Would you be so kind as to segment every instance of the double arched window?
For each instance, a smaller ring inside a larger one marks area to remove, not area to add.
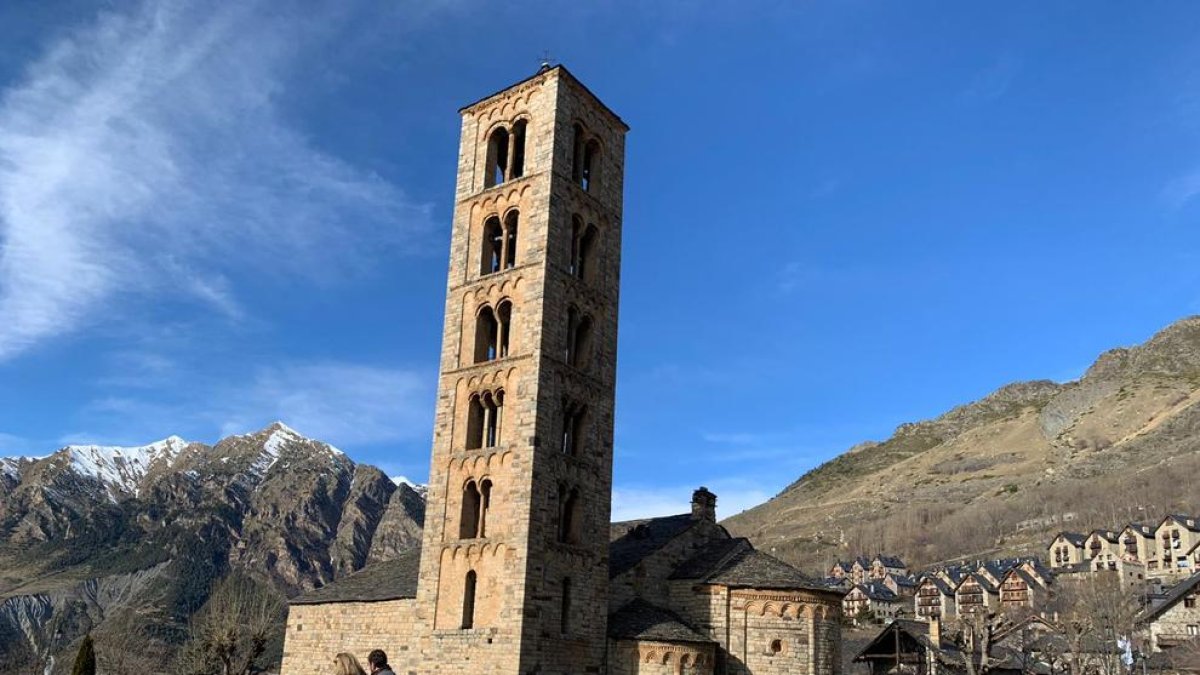
[[[477,482],[473,479],[468,481],[464,488],[460,521],[459,538],[464,539],[481,538],[486,536],[486,522],[491,500],[492,483],[488,478]]]
[[[563,402],[561,426],[562,435],[561,442],[561,452],[566,455],[577,456],[582,451],[586,431],[587,409],[586,405],[568,399]]]
[[[582,508],[579,489],[560,484],[558,491],[558,523],[556,540],[560,543],[578,544],[581,539]]]
[[[494,215],[485,220],[483,229],[480,274],[487,275],[515,267],[517,255],[517,242],[519,222],[519,212],[515,209],[508,212],[502,222],[499,216]]]
[[[564,356],[566,362],[571,366],[582,369],[587,367],[591,358],[593,322],[590,316],[581,312],[578,308],[572,305],[568,310],[567,333],[567,341]]]
[[[573,145],[572,180],[585,191],[590,191],[596,186],[599,175],[599,169],[600,143],[596,138],[589,136],[581,124],[576,123],[573,128]]]
[[[580,216],[576,215],[572,219],[570,254],[568,269],[571,275],[579,279],[589,282],[593,280],[596,267],[596,255],[598,231],[594,225],[585,224]]]
[[[469,402],[466,449],[489,448],[499,446],[502,432],[504,401],[504,393],[501,389],[493,392],[487,391],[472,395]]]
[[[509,353],[509,348],[512,313],[512,301],[504,300],[496,304],[495,308],[485,304],[477,311],[476,322],[474,356],[473,363],[481,363],[507,357]]]
[[[511,130],[504,126],[497,126],[488,137],[485,179],[485,187],[492,187],[524,175],[526,151],[525,146],[528,121],[521,119],[513,123]]]

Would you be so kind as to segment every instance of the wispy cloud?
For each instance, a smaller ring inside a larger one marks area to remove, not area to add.
[[[241,379],[218,380],[197,372],[155,362],[145,363],[149,373],[170,372],[178,383],[171,389],[160,385],[149,391],[139,391],[136,376],[124,390],[118,380],[107,384],[118,392],[92,400],[83,411],[79,421],[88,431],[70,434],[68,441],[95,440],[108,444],[139,443],[173,433],[195,440],[213,441],[220,437],[257,430],[278,419],[307,435],[336,445],[351,447],[425,439],[432,425],[434,374],[410,369],[335,361],[310,363],[292,362],[257,368]]]
[[[293,278],[335,278],[346,269],[357,268],[376,251],[409,243],[429,226],[428,207],[412,203],[395,185],[316,149],[276,110],[299,54],[321,41],[321,17],[289,15],[271,3],[181,3],[151,0],[127,13],[109,13],[53,42],[17,84],[0,93],[0,317],[0,361],[9,359],[47,339],[103,320],[112,307],[146,295],[189,298],[235,320],[244,314],[226,271],[251,263],[262,272]]]
[[[1161,195],[1163,200],[1171,210],[1180,210],[1200,194],[1200,170],[1170,179],[1163,188]]]

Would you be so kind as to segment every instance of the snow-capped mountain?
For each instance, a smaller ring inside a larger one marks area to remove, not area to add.
[[[100,606],[68,589],[28,594],[20,588],[58,588],[56,578],[78,585],[84,595],[105,584],[127,589],[130,579],[152,579],[123,594],[121,602],[153,621],[179,622],[169,630],[181,630],[213,580],[240,568],[290,594],[323,585],[374,560],[387,560],[419,544],[424,516],[423,487],[406,480],[396,483],[376,467],[356,463],[339,450],[277,422],[257,432],[228,437],[210,446],[173,436],[141,446],[70,445],[41,458],[0,458],[0,673],[7,640],[42,636],[51,624],[86,631],[103,624],[116,608]]]

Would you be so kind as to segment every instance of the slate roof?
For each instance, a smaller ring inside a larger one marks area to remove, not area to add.
[[[790,565],[767,554],[756,551],[746,538],[732,538],[712,542],[678,565],[669,579],[694,579],[709,583],[731,586],[770,589],[803,589],[831,591],[826,585],[809,577]]]
[[[1148,538],[1154,538],[1155,534],[1155,527],[1151,525],[1142,523],[1131,523],[1127,525],[1126,529],[1131,529],[1143,537]]]
[[[1181,526],[1193,532],[1200,532],[1200,520],[1196,516],[1183,514],[1168,514],[1159,524],[1160,527],[1167,519],[1173,519]]]
[[[978,583],[981,588],[986,592],[990,594],[994,594],[997,593],[997,587],[986,577],[978,573],[970,573],[960,581],[958,585],[958,589],[961,590],[962,586],[966,583],[968,579],[971,579]]]
[[[630,602],[609,617],[608,624],[608,636],[615,639],[642,640],[669,642],[714,643],[714,641],[701,634],[686,624],[679,616],[668,610],[657,607],[640,598]]]
[[[1062,531],[1055,537],[1054,541],[1057,541],[1060,537],[1066,540],[1075,547],[1082,547],[1087,538],[1087,535],[1071,532]],[[1053,541],[1050,546],[1047,547],[1053,546]]]
[[[918,585],[916,580],[902,575],[890,574],[888,575],[893,579],[897,586],[909,588],[914,588]]]
[[[1098,535],[1110,543],[1119,543],[1119,533],[1109,530],[1102,529],[1092,530],[1089,536],[1092,535]]]
[[[352,602],[374,602],[416,597],[420,557],[420,549],[403,553],[395,560],[371,564],[350,575],[290,600],[289,604],[297,605]]]
[[[906,565],[899,557],[893,556],[877,555],[874,560],[878,560],[884,567],[906,569]]]
[[[1174,586],[1167,591],[1163,600],[1144,613],[1140,620],[1144,622],[1150,622],[1157,618],[1177,603],[1185,596],[1200,586],[1200,572],[1185,579]]]
[[[685,532],[699,522],[689,513],[672,516],[614,523],[610,524],[609,566],[609,579],[615,578],[635,567],[639,562],[660,549],[676,537]]]
[[[702,579],[711,574],[735,555],[747,549],[752,547],[746,538],[731,538],[712,542],[678,565],[670,576],[669,579]]]
[[[873,582],[865,584],[859,584],[856,588],[860,590],[864,596],[871,600],[890,603],[898,601],[898,596],[880,582]]]
[[[935,576],[928,576],[922,583],[927,582],[932,583],[939,591],[942,595],[951,596],[955,595],[953,589],[941,579]]]

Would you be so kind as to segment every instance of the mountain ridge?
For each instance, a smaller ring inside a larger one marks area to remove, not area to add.
[[[1044,543],[1036,537],[1048,533],[1027,527],[1027,522],[1060,522],[1065,512],[1089,528],[1113,520],[1130,519],[1152,507],[1200,509],[1200,495],[1182,486],[1146,485],[1139,475],[1165,465],[1189,475],[1200,466],[1200,338],[1200,317],[1189,316],[1161,329],[1142,344],[1103,351],[1078,380],[1061,383],[1040,379],[1007,384],[975,401],[956,406],[931,419],[901,424],[887,440],[862,442],[799,477],[767,502],[725,520],[726,527],[793,562],[813,569],[843,555],[884,550],[903,554],[917,563],[1002,551],[1036,553]],[[1066,495],[1076,495],[1084,507],[1068,509]],[[1108,504],[1101,504],[1100,493],[1110,497]]]

